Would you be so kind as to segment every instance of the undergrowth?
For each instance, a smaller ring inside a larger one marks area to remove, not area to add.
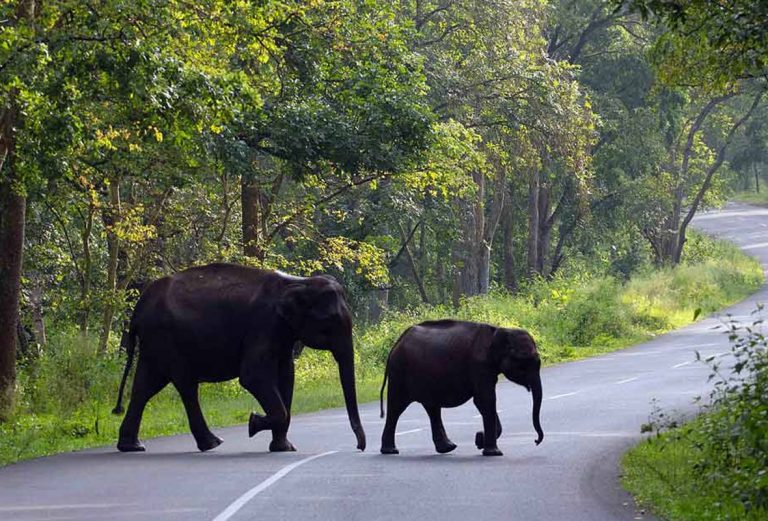
[[[479,321],[506,327],[521,327],[529,330],[537,341],[545,365],[592,356],[632,344],[693,321],[698,309],[704,315],[737,301],[756,290],[763,281],[761,266],[729,244],[694,235],[687,246],[685,262],[676,268],[645,270],[623,283],[609,276],[591,274],[584,270],[530,283],[515,296],[498,290],[486,296],[464,300],[456,310],[449,306],[426,306],[387,314],[380,323],[355,328],[357,388],[360,403],[376,399],[387,354],[399,335],[410,326],[426,319],[451,318]],[[121,418],[110,415],[124,362],[116,350],[103,357],[96,356],[95,340],[62,327],[52,333],[43,355],[38,360],[20,368],[16,411],[9,421],[0,424],[0,464],[74,449],[115,443]],[[306,348],[297,362],[297,379],[293,413],[297,413],[344,405],[336,366],[330,354]],[[201,386],[201,404],[212,427],[245,423],[256,402],[234,382]],[[150,402],[143,417],[142,438],[188,432],[183,406],[170,385]]]
[[[714,381],[713,390],[702,409],[703,414],[685,424],[657,408],[644,429],[655,434],[628,453],[623,460],[625,486],[643,503],[670,521],[755,521],[768,519],[768,341],[761,330],[762,320],[758,320],[748,328],[732,322],[727,331],[732,342],[731,358],[712,357],[702,361],[711,368],[710,380]]]

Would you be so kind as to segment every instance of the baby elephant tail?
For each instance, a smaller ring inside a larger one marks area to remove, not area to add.
[[[133,362],[137,338],[136,340],[137,334],[133,322],[130,323],[129,329],[123,336],[121,343],[127,354],[127,359],[121,382],[119,388],[117,403],[111,413],[118,415],[123,413],[122,401],[125,384],[131,369]]]
[[[383,404],[383,395],[386,384],[388,378],[389,368],[389,364],[391,353],[388,355],[387,362],[385,368],[385,373],[380,392],[380,418],[384,418],[385,414]]]

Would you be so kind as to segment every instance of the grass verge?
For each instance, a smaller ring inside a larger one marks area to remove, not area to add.
[[[713,384],[707,398],[703,400],[701,414],[687,424],[656,408],[642,430],[652,431],[655,435],[628,452],[623,459],[623,484],[642,503],[649,506],[664,518],[671,521],[754,521],[768,519],[768,338],[765,334],[763,307],[758,305],[750,325],[729,321],[727,333],[731,342],[730,355],[726,362],[714,356],[702,360],[710,369],[709,379]]]
[[[390,314],[379,324],[356,328],[358,398],[361,403],[377,399],[387,353],[403,329],[425,319],[450,317],[528,329],[537,340],[545,365],[592,356],[618,349],[691,322],[697,309],[704,315],[735,302],[755,291],[764,280],[759,264],[729,244],[694,235],[688,243],[685,263],[673,269],[649,270],[624,283],[610,277],[579,273],[533,282],[516,296],[501,292],[465,300],[458,309],[444,306],[423,307]],[[114,443],[121,418],[110,414],[124,361],[116,355],[96,358],[94,344],[75,333],[60,332],[52,335],[44,356],[32,366],[20,368],[17,410],[10,420],[0,425],[0,465],[43,455]],[[294,414],[344,405],[335,365],[330,354],[306,349],[297,362],[297,380],[293,410]],[[245,423],[256,402],[235,381],[201,387],[201,403],[211,427]],[[154,398],[147,407],[142,425],[142,438],[189,432],[183,408],[171,386]],[[195,447],[190,434],[190,450]]]
[[[764,510],[746,511],[736,494],[724,491],[711,480],[704,480],[698,462],[702,456],[701,445],[698,441],[699,432],[706,417],[703,416],[675,430],[647,440],[627,453],[622,460],[623,473],[622,484],[635,497],[639,504],[648,506],[660,517],[668,521],[764,521],[768,513]]]

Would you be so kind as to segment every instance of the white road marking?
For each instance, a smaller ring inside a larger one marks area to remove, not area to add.
[[[653,350],[649,350],[647,351],[631,352],[621,353],[623,352],[618,352],[613,355],[614,357],[627,356],[643,356],[655,354],[661,354],[662,352],[663,351]]]
[[[746,246],[741,246],[741,249],[744,250],[758,249],[759,248],[768,247],[768,242],[762,242],[764,243],[759,243]]]
[[[396,436],[412,433],[417,432],[424,430],[424,428],[416,428],[418,429],[407,430],[409,431],[396,432],[395,435]]]
[[[93,509],[114,508],[138,505],[135,503],[107,503],[103,504],[84,503],[80,504],[64,504],[42,505],[20,506],[0,506],[0,512],[17,511],[28,511],[51,510],[76,509]]]
[[[602,437],[609,438],[634,438],[638,437],[638,433],[632,432],[610,431],[596,431],[592,432],[576,431],[560,431],[558,432],[546,431],[545,435],[548,436],[581,437],[590,438]],[[517,432],[507,433],[506,431],[502,434],[502,438],[513,438],[522,437],[526,438],[530,436],[531,432]]]
[[[626,383],[633,381],[638,380],[639,377],[632,377],[630,378],[629,378],[615,382],[616,385],[618,385]]]
[[[682,367],[691,364],[689,363],[693,363],[690,361],[686,361],[672,366],[673,369],[676,368]]]
[[[553,400],[565,397],[574,395],[578,393],[578,391],[574,392],[568,393],[552,396],[545,399],[549,400]]]
[[[296,468],[310,461],[339,452],[339,451],[330,451],[312,456],[293,463],[284,467],[268,478],[242,495],[232,503],[223,511],[212,520],[214,521],[226,521],[236,514],[242,507],[257,495],[282,478]]]

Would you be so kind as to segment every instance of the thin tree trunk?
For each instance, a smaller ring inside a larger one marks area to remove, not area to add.
[[[675,264],[680,262],[684,245],[686,241],[686,234],[688,226],[697,211],[700,204],[711,185],[714,175],[722,165],[725,160],[726,152],[731,143],[736,132],[751,116],[758,106],[765,92],[761,90],[755,97],[752,104],[747,112],[731,128],[723,144],[718,151],[714,162],[707,170],[705,178],[680,226],[678,237],[673,260]]]
[[[549,254],[550,239],[553,222],[550,218],[550,187],[546,184],[540,184],[538,200],[538,223],[539,228],[538,233],[537,272],[542,275],[546,275],[546,267]]]
[[[241,179],[242,224],[243,246],[243,251],[246,256],[253,257],[260,260],[264,259],[265,254],[261,246],[261,200],[262,196],[260,187],[255,181],[244,176]]]
[[[753,167],[755,182],[755,189],[756,193],[760,193],[759,181],[759,177],[757,165],[756,163],[753,163]]]
[[[534,169],[531,173],[529,181],[528,212],[528,238],[527,267],[530,276],[538,273],[539,259],[538,260],[539,248],[539,197],[540,175],[538,169]]]
[[[108,257],[107,289],[108,299],[105,305],[102,318],[101,331],[98,347],[98,353],[102,355],[106,352],[115,311],[115,302],[117,295],[117,274],[119,258],[119,239],[114,229],[121,219],[121,208],[119,182],[116,178],[109,183],[110,206],[104,216],[104,221],[107,229]]]
[[[438,298],[440,303],[444,303],[446,299],[446,293],[445,289],[447,283],[445,275],[445,265],[443,259],[439,258],[437,261],[435,271],[436,269],[436,274]]]
[[[429,304],[430,302],[424,286],[423,281],[408,245],[408,241],[406,233],[401,224],[398,221],[397,226],[404,244],[403,252],[411,270],[419,292],[423,302]]]
[[[95,211],[94,203],[90,200],[90,196],[86,194],[89,199],[87,213],[84,217],[84,227],[81,233],[81,238],[83,250],[83,266],[81,272],[83,277],[81,282],[80,307],[80,331],[83,336],[87,334],[90,316],[90,304],[92,261],[90,245],[91,236]]]
[[[32,316],[32,321],[36,342],[41,346],[45,346],[47,343],[47,338],[44,319],[43,308],[43,290],[37,285],[30,290],[30,304]]]
[[[514,222],[511,204],[507,203],[503,219],[503,228],[504,232],[503,239],[504,243],[503,247],[504,267],[504,285],[507,290],[515,292],[517,288],[517,283],[515,271],[514,244],[514,239],[513,226]]]

